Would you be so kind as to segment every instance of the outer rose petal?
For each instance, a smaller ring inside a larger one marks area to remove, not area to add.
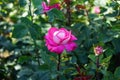
[[[73,41],[78,39],[73,35],[71,35],[71,37],[70,41]]]
[[[52,37],[51,36],[53,35],[49,35],[47,33],[44,37],[44,39],[47,41],[45,42],[51,45],[55,46],[58,45],[54,42]]]
[[[64,39],[60,42],[63,42],[60,44],[65,44],[69,42],[70,39],[72,34],[71,35],[71,31],[68,31],[64,28],[60,28],[61,31],[64,31],[65,35]]]
[[[45,2],[42,2],[43,12],[48,12],[50,10],[49,6],[47,6]]]
[[[70,34],[69,33],[71,32],[67,31],[68,30],[64,28],[60,28],[59,30],[63,30],[66,34],[66,36]]]
[[[52,40],[54,32],[59,30],[55,27],[51,27],[48,31],[48,36],[50,36]]]
[[[57,3],[55,4],[51,6],[50,7],[49,5],[50,9],[55,8],[59,10],[60,10],[60,5],[61,4]]]
[[[52,45],[52,49],[49,51],[54,52],[58,54],[61,54],[63,52],[64,48],[64,46],[62,45],[58,46],[53,47]]]
[[[71,43],[67,43],[65,46],[65,49],[68,51],[73,51],[77,46],[75,42],[69,42]]]

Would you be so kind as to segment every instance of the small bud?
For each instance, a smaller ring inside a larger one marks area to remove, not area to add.
[[[100,46],[98,46],[94,48],[94,52],[96,56],[97,56],[103,53],[103,48]]]

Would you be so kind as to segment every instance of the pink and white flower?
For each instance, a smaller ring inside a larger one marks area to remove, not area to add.
[[[45,36],[46,45],[49,51],[54,52],[58,54],[60,54],[65,50],[69,51],[73,51],[77,46],[75,42],[72,41],[77,40],[77,38],[73,35],[72,35],[71,31],[66,30],[68,29],[63,28],[57,29],[59,28],[53,27],[49,29],[47,34]]]
[[[103,53],[103,48],[100,46],[98,46],[94,48],[94,52],[96,56],[97,56]]]
[[[60,4],[58,3],[51,5],[47,5],[46,2],[42,2],[43,12],[45,13],[54,8],[58,9],[59,11],[60,9]],[[50,2],[49,0],[48,2]]]

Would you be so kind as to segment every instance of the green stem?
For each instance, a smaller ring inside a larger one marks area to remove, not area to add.
[[[71,1],[69,0],[66,2],[67,6],[67,15],[66,13],[67,17],[68,21],[67,20],[67,25],[70,26],[71,24],[71,18],[70,5]]]
[[[60,67],[61,59],[61,54],[58,54],[58,62],[57,67],[57,71],[60,71]],[[58,80],[60,80],[60,76],[58,74],[57,79]]]
[[[39,66],[40,64],[39,56],[37,44],[35,39],[33,39],[33,42],[35,46],[35,51],[38,64]],[[29,14],[31,18],[32,24],[33,22],[33,18],[32,11],[31,6],[32,8],[31,1],[32,0],[29,0]],[[30,32],[30,34],[31,34],[31,33]]]
[[[99,56],[97,56],[96,61],[96,68],[97,66],[96,73],[96,80],[100,80],[99,71],[99,64],[100,66],[99,61]]]
[[[33,23],[33,18],[31,6],[33,6],[31,4],[31,0],[29,0],[29,13],[32,21]]]

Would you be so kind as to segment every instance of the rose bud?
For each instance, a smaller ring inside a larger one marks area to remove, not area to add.
[[[94,48],[94,52],[96,56],[97,56],[103,53],[103,48],[100,46],[98,46]]]

